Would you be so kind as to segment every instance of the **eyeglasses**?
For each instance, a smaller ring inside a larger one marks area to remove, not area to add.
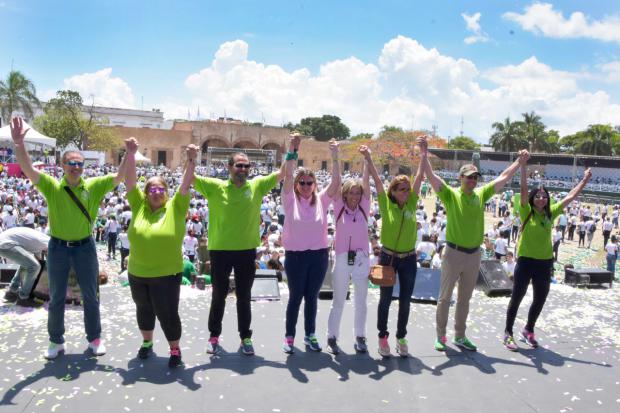
[[[161,187],[150,187],[148,191],[151,194],[161,194],[165,193],[165,188]]]
[[[547,199],[549,198],[545,195],[538,195],[538,194],[533,198],[538,199]]]
[[[314,183],[314,181],[301,181],[301,179],[298,183],[300,184],[298,185],[305,186],[312,186]]]
[[[252,166],[249,164],[239,163],[237,163],[233,165],[239,169],[248,169]]]
[[[395,188],[394,191],[399,192],[409,192],[411,188],[409,186],[405,187]]]
[[[66,162],[65,163],[65,164],[72,167],[76,167],[76,166],[81,168],[84,166],[84,162],[83,161],[79,161],[71,160]]]
[[[474,175],[465,176],[466,179],[477,180],[479,179],[479,175],[474,174]]]

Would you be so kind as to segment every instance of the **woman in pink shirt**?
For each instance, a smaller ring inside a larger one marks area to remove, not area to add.
[[[369,258],[368,219],[370,207],[370,190],[368,169],[365,165],[362,179],[356,178],[348,178],[336,193],[333,202],[336,231],[335,236],[335,263],[332,276],[333,294],[332,305],[328,321],[328,350],[334,354],[339,354],[340,350],[337,341],[340,331],[340,324],[345,301],[349,286],[349,280],[353,280],[354,292],[355,313],[354,320],[354,331],[356,339],[354,347],[357,352],[366,352],[366,326]]]
[[[296,165],[297,153],[300,141],[299,136],[292,136],[289,151],[286,156],[285,173],[282,199],[286,217],[283,230],[282,240],[286,251],[284,264],[288,282],[289,296],[286,313],[286,330],[283,351],[290,354],[294,351],[293,346],[299,309],[304,299],[304,325],[305,333],[304,342],[311,351],[321,351],[315,332],[318,294],[326,273],[328,265],[327,217],[328,207],[340,186],[340,173],[338,159],[338,145],[335,141],[330,144],[333,159],[332,180],[329,186],[318,194],[316,178],[313,172],[301,167],[293,178],[293,171]]]

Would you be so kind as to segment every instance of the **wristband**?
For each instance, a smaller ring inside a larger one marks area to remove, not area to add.
[[[286,161],[293,160],[297,160],[298,158],[298,154],[295,152],[287,152],[285,159]]]

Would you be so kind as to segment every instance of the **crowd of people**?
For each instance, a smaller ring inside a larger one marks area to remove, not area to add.
[[[11,122],[15,153],[26,178],[4,177],[0,197],[3,207],[0,240],[0,256],[24,263],[4,298],[25,305],[35,305],[28,291],[38,268],[23,258],[46,251],[50,289],[48,328],[50,343],[44,355],[51,360],[64,351],[64,299],[69,269],[74,267],[83,296],[86,336],[93,354],[104,355],[97,289],[98,263],[95,242],[108,242],[107,257],[114,261],[119,248],[121,271],[126,269],[136,312],[137,324],[143,339],[137,357],[146,358],[152,353],[154,324],[158,319],[170,348],[170,368],[182,365],[180,346],[183,324],[178,310],[184,260],[211,274],[212,287],[208,323],[207,353],[216,354],[222,350],[219,341],[231,274],[234,268],[237,320],[241,351],[253,355],[250,296],[256,268],[272,268],[284,272],[289,290],[282,348],[288,354],[295,352],[296,328],[302,301],[304,305],[304,343],[311,351],[322,351],[316,323],[318,293],[328,270],[332,269],[334,294],[327,327],[327,350],[339,354],[340,326],[349,283],[353,283],[355,350],[367,352],[367,299],[369,270],[376,265],[393,267],[400,287],[394,349],[402,357],[408,356],[407,327],[409,323],[411,296],[419,266],[442,269],[437,310],[435,350],[445,351],[450,300],[458,283],[453,344],[473,352],[478,348],[466,335],[469,304],[483,258],[499,258],[516,285],[507,311],[505,347],[516,351],[512,328],[517,311],[531,281],[535,297],[522,333],[529,346],[538,346],[533,329],[546,299],[559,245],[577,234],[584,247],[592,247],[592,228],[602,230],[609,269],[614,269],[618,251],[617,237],[611,232],[618,229],[618,206],[584,205],[576,199],[591,178],[591,171],[563,198],[553,196],[542,184],[529,191],[526,167],[530,155],[524,150],[505,171],[478,187],[480,173],[474,165],[463,165],[458,174],[459,187],[451,187],[430,167],[426,138],[418,138],[421,160],[415,177],[379,175],[367,146],[358,148],[365,165],[362,175],[340,172],[338,142],[331,142],[332,173],[297,167],[300,136],[292,135],[283,165],[278,171],[255,170],[246,153],[232,153],[226,165],[196,167],[197,146],[187,147],[187,163],[177,170],[136,165],[135,157],[139,144],[133,137],[125,141],[126,153],[119,167],[86,167],[80,152],[66,151],[59,167],[42,170],[34,168],[23,144],[24,129],[18,117]],[[394,285],[381,285],[377,317],[378,354],[390,357],[388,317]],[[521,198],[503,189],[519,171]],[[1,240],[15,228],[27,232],[11,244]],[[433,191],[437,196],[434,211],[426,210],[424,200]],[[38,234],[37,247],[25,248],[24,239]],[[485,228],[485,211],[497,218],[492,228]]]

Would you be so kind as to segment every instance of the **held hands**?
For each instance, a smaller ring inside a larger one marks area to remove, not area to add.
[[[187,146],[186,150],[186,154],[188,161],[195,161],[198,153],[199,147],[193,144],[191,144]]]
[[[589,180],[592,176],[592,172],[590,168],[587,168],[584,173],[584,178],[583,178],[585,182],[588,182]]]
[[[127,153],[135,155],[138,149],[139,144],[137,140],[134,136],[124,140]]]
[[[524,149],[518,152],[518,159],[520,166],[525,166],[530,158],[530,155],[528,151]]]
[[[428,152],[428,146],[427,137],[428,136],[424,135],[417,138],[416,141],[417,144],[420,149],[420,155],[423,156],[427,156]]]
[[[363,156],[366,161],[367,159],[367,161],[371,159],[371,155],[372,153],[369,147],[365,145],[361,145],[358,149],[359,153]]]
[[[294,152],[294,151],[298,151],[300,143],[300,138],[299,134],[291,134],[289,140],[289,151]]]
[[[11,136],[13,141],[15,145],[21,145],[24,143],[24,139],[26,134],[31,128],[24,130],[23,123],[23,118],[19,117],[14,117],[10,123]]]

